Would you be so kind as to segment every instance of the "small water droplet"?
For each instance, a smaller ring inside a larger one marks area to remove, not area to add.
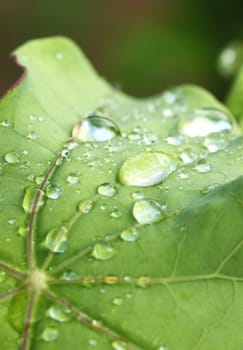
[[[31,132],[27,134],[27,138],[30,140],[34,141],[35,140],[38,138],[36,133],[35,132]]]
[[[79,177],[75,174],[71,173],[73,174],[71,174],[66,177],[66,180],[68,183],[73,185],[78,184],[79,180]]]
[[[62,277],[64,280],[72,280],[76,278],[77,278],[77,274],[73,271],[71,270],[67,270],[69,271],[65,271]]]
[[[221,53],[218,60],[218,68],[221,74],[224,76],[228,77],[237,72],[240,68],[242,64],[243,56],[243,50],[242,43],[237,41],[234,41],[229,44]]]
[[[158,350],[168,350],[168,347],[167,347],[163,345],[161,346],[160,347],[159,345]]]
[[[45,341],[46,342],[50,342],[55,341],[58,337],[59,333],[58,330],[53,327],[47,327],[47,329],[46,327],[41,335],[41,339]]]
[[[52,252],[57,253],[62,253],[66,251],[68,244],[67,240],[68,236],[68,232],[69,233],[65,226],[63,226],[61,227],[54,228],[50,231],[49,231],[45,239],[44,245],[52,251]]]
[[[59,61],[64,59],[64,54],[61,52],[57,52],[56,55],[56,59],[59,60]]]
[[[12,225],[16,223],[16,219],[15,218],[11,218],[8,220],[8,224]]]
[[[212,152],[217,152],[226,148],[228,143],[227,142],[225,139],[224,134],[220,133],[216,133],[218,134],[212,134],[205,138],[204,143],[203,143],[209,152],[214,153]]]
[[[151,282],[150,278],[145,276],[141,276],[143,277],[138,278],[136,285],[139,287],[144,288],[148,286]]]
[[[19,154],[15,152],[9,152],[4,155],[4,160],[9,164],[15,164],[19,163],[20,159]]]
[[[139,224],[149,224],[160,220],[164,215],[161,205],[159,203],[152,199],[145,199],[143,200],[138,201],[134,204],[133,211],[133,215],[136,220]]]
[[[126,343],[122,342],[124,341],[118,340],[116,340],[112,342],[112,348],[115,350],[126,350],[127,348]]]
[[[97,344],[97,340],[95,339],[90,339],[89,341],[89,345],[94,346],[98,345]]]
[[[182,137],[180,136],[169,136],[167,139],[167,143],[171,145],[180,145],[182,142]]]
[[[117,190],[116,189],[112,184],[108,183],[104,183],[102,184],[97,188],[97,192],[101,195],[105,196],[112,197],[116,194]]]
[[[183,151],[180,155],[180,157],[184,164],[189,164],[193,162],[197,159],[197,155],[190,150],[191,149],[187,149]]]
[[[127,229],[121,232],[120,236],[122,239],[123,240],[127,242],[134,242],[138,239],[139,235],[139,233],[137,229],[135,228],[130,228],[128,229]]]
[[[211,171],[211,165],[205,162],[200,162],[202,163],[197,164],[195,167],[196,170],[200,173],[207,173]]]
[[[219,187],[221,185],[217,183],[213,183],[215,184],[210,184],[210,185],[204,188],[200,191],[202,194],[206,194],[215,189]]]
[[[119,171],[119,180],[123,185],[133,186],[146,187],[161,183],[164,179],[176,169],[175,161],[174,161],[173,157],[168,154],[161,152],[145,152],[129,157],[123,164]]]
[[[152,133],[145,133],[143,136],[143,137],[145,144],[152,144],[157,143],[159,139],[158,139],[157,135],[156,135]]]
[[[47,184],[46,191],[46,196],[50,199],[58,199],[60,196],[62,192],[62,188],[59,185],[55,184],[49,184],[48,186]]]
[[[0,124],[0,125],[4,127],[8,127],[12,125],[11,124],[9,120],[5,119],[1,121]]]
[[[110,259],[113,257],[115,252],[113,247],[110,244],[106,243],[96,243],[92,251],[92,256],[97,259],[102,261]]]
[[[0,270],[0,283],[3,283],[6,279],[6,275],[5,271]]]
[[[232,125],[228,119],[227,115],[220,110],[214,109],[205,108],[203,109],[198,109],[193,112],[192,117],[185,119],[181,120],[179,124],[179,129],[181,133],[187,136],[192,137],[203,137],[208,135],[214,133],[225,131],[229,131],[232,129]]]
[[[112,303],[117,306],[121,306],[123,301],[122,298],[118,297],[117,297],[113,299]]]
[[[51,318],[59,322],[66,322],[70,321],[72,317],[71,313],[69,309],[61,305],[55,304],[56,305],[52,305],[47,311],[47,315]]]
[[[86,214],[90,213],[94,206],[94,202],[92,200],[88,199],[89,200],[84,200],[80,202],[78,208],[81,213]]]
[[[37,212],[44,206],[45,202],[45,193],[41,190],[35,187],[30,187],[26,189],[23,201],[23,208],[25,212],[25,213],[30,214],[33,210],[33,212]],[[37,202],[36,200],[37,196],[39,197]]]
[[[77,123],[72,132],[72,137],[77,140],[82,142],[91,141],[104,141],[109,140],[116,136],[120,134],[119,128],[110,120],[106,118],[96,115],[90,115],[84,120]]]
[[[136,191],[131,194],[132,199],[137,200],[143,199],[144,195],[143,193],[139,191]]]
[[[120,218],[122,216],[122,212],[120,211],[118,210],[120,209],[115,208],[110,214],[111,217],[114,218]]]

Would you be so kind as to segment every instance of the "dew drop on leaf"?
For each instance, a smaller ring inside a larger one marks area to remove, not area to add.
[[[113,299],[112,303],[117,306],[121,306],[123,301],[122,298],[118,297],[117,297]]]
[[[66,322],[70,321],[72,317],[71,313],[69,309],[61,305],[55,304],[56,305],[52,305],[47,311],[47,315],[51,318],[59,322]]]
[[[123,342],[119,340],[116,340],[112,342],[112,349],[117,350],[126,350],[127,348],[126,344]]]
[[[198,163],[195,167],[196,170],[200,173],[207,173],[211,171],[211,165],[209,163],[203,162],[202,163]]]
[[[81,213],[86,214],[90,213],[94,206],[94,202],[92,200],[88,199],[89,200],[84,200],[80,202],[78,208]]]
[[[115,252],[113,247],[110,244],[106,243],[96,243],[92,251],[92,256],[97,259],[100,260],[107,260],[112,258]]]
[[[15,164],[19,163],[20,159],[19,154],[15,152],[8,152],[10,153],[6,153],[4,156],[4,160],[9,164]]]
[[[120,134],[119,128],[109,119],[96,115],[92,115],[77,123],[73,129],[72,133],[72,137],[77,140],[82,142],[91,141],[104,141],[109,140],[116,136]]]
[[[45,193],[41,190],[35,187],[30,187],[26,189],[23,201],[23,208],[25,212],[25,213],[30,214],[33,210],[33,212],[37,212],[42,208],[45,203],[44,197],[45,199]],[[36,201],[37,196],[39,196],[39,197],[38,201]]]
[[[46,191],[46,196],[50,199],[58,199],[60,196],[62,192],[62,188],[59,185],[55,184],[49,184],[48,186],[47,184]]]
[[[0,283],[3,283],[6,279],[6,273],[5,272],[0,270]]]
[[[53,327],[47,327],[47,329],[46,327],[41,335],[41,339],[45,341],[46,342],[50,342],[55,341],[58,337],[59,333],[57,329]]]
[[[208,135],[214,133],[225,131],[229,131],[232,129],[232,125],[228,119],[227,115],[221,111],[216,109],[210,109],[204,108],[206,109],[198,109],[194,111],[191,118],[182,119],[179,123],[179,131],[183,134],[190,137],[203,137]]]
[[[122,240],[123,240],[127,242],[134,242],[138,239],[139,235],[139,233],[137,229],[135,228],[129,228],[121,232],[120,236]]]
[[[112,197],[116,194],[117,190],[116,189],[112,184],[108,183],[104,183],[102,184],[97,188],[97,192],[101,195],[105,196]]]
[[[4,127],[8,127],[12,125],[11,124],[9,120],[5,119],[1,121],[0,125]]]
[[[207,138],[206,137],[203,143],[204,145],[210,153],[217,152],[226,148],[228,143],[227,142],[225,139],[224,134],[220,133],[215,134],[209,135]]]
[[[137,200],[143,199],[144,195],[143,193],[139,191],[136,191],[131,194],[132,199]]]
[[[164,214],[161,206],[159,203],[152,199],[145,199],[143,200],[138,201],[134,204],[133,211],[133,215],[136,220],[139,224],[149,224],[155,222],[159,220],[163,217]]]
[[[45,239],[44,245],[53,252],[56,253],[63,253],[66,251],[68,244],[67,240],[68,234],[68,232],[65,226],[63,226],[61,227],[54,228],[50,231],[49,231]]]
[[[122,212],[120,211],[118,210],[120,209],[115,208],[110,214],[111,217],[114,218],[120,218],[122,216]]]
[[[73,271],[71,270],[67,270],[69,271],[65,271],[63,274],[62,279],[67,280],[71,280],[77,278],[77,274]]]
[[[78,184],[79,180],[79,177],[75,174],[71,174],[67,176],[66,179],[66,180],[68,183],[73,185]]]
[[[133,156],[129,157],[123,164],[119,171],[119,180],[122,184],[130,186],[146,187],[161,183],[164,179],[176,169],[176,165],[173,157],[169,155],[162,152],[144,152]]]

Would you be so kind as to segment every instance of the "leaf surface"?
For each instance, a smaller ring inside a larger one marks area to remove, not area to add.
[[[23,78],[14,89],[10,90],[0,102],[0,133],[1,155],[0,180],[1,231],[0,240],[0,340],[2,349],[13,350],[99,349],[204,350],[241,349],[243,340],[241,335],[242,313],[242,259],[243,195],[242,156],[243,140],[238,126],[230,112],[205,90],[192,86],[182,86],[165,92],[157,97],[140,100],[129,97],[115,90],[99,77],[76,46],[65,38],[50,38],[27,43],[15,52],[18,61],[26,70]]]

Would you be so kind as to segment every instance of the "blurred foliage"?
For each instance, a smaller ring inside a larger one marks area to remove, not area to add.
[[[11,2],[0,2],[0,37],[1,41],[0,60],[1,69],[0,90],[2,92],[19,77],[20,71],[9,59],[9,53],[26,40],[53,35],[62,35],[69,36],[78,43],[92,62],[100,74],[128,93],[138,96],[143,96],[155,94],[170,86],[183,83],[194,83],[206,87],[222,99],[228,89],[229,81],[220,77],[216,69],[216,63],[219,52],[229,41],[243,38],[243,3],[235,0],[229,2],[202,0],[135,0],[131,1],[93,0],[55,0],[49,1],[11,0]]]

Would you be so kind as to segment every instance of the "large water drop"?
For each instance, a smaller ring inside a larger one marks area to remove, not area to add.
[[[82,121],[78,122],[73,129],[72,133],[72,137],[77,140],[82,142],[91,141],[104,141],[109,140],[116,136],[120,134],[119,129],[115,123],[109,119],[96,115],[91,115]]]
[[[122,184],[130,186],[146,187],[161,183],[164,179],[176,169],[176,165],[175,161],[171,155],[161,152],[144,152],[133,156],[129,157],[123,164],[119,171],[119,180]]]
[[[145,199],[143,200],[138,201],[134,204],[133,211],[133,215],[136,220],[139,224],[149,224],[155,222],[159,220],[163,217],[164,214],[161,206],[159,203],[152,199]]]

